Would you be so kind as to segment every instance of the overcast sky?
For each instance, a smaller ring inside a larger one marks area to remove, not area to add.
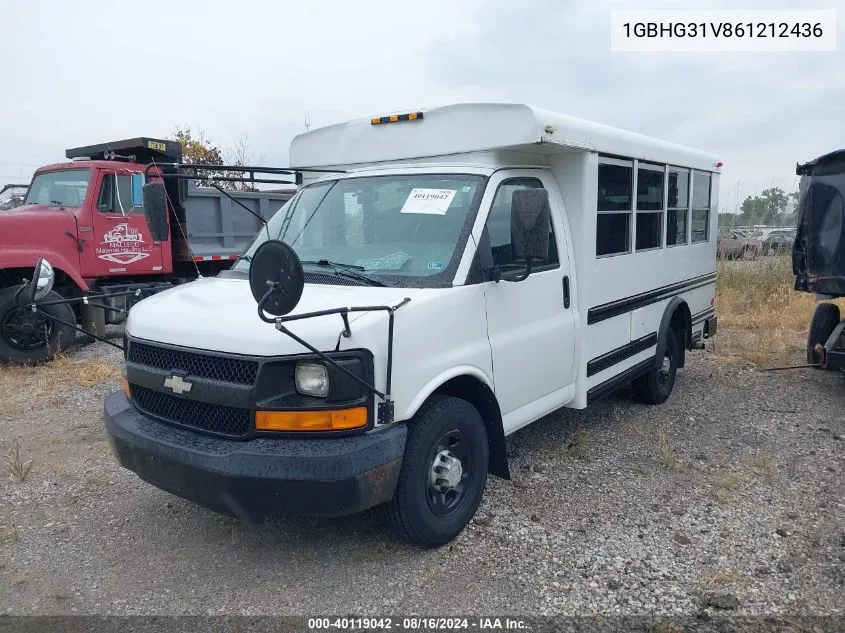
[[[739,200],[774,184],[790,191],[797,187],[794,165],[845,145],[845,0],[800,2],[803,8],[839,9],[837,53],[627,53],[610,51],[610,9],[615,8],[794,8],[799,3],[771,0],[672,2],[577,0],[460,0],[427,0],[423,3],[326,0],[303,2],[180,0],[38,2],[3,0],[0,76],[4,78],[0,109],[0,184],[29,179],[35,166],[64,159],[64,148],[137,136],[169,136],[179,124],[203,130],[223,148],[246,136],[257,163],[285,166],[290,138],[304,130],[306,111],[312,128],[351,118],[462,101],[524,102],[712,151],[725,160],[720,206],[727,211]]]

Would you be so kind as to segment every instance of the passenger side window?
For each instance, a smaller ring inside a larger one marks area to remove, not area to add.
[[[543,188],[542,182],[535,178],[516,178],[507,180],[500,184],[493,201],[486,225],[486,229],[490,242],[494,265],[501,267],[522,267],[522,262],[515,262],[513,258],[511,239],[511,205],[514,191],[532,188]],[[544,262],[534,262],[532,268],[536,270],[544,267],[553,268],[558,266],[559,262],[554,230],[550,223],[550,239],[548,257]]]
[[[117,177],[113,174],[108,174],[103,177],[97,203],[97,209],[102,212],[117,213],[123,212],[127,214],[131,212],[142,213],[143,209],[140,207],[133,209],[132,205],[131,184],[131,177],[122,175]],[[117,186],[115,189],[115,179],[117,179]]]
[[[668,187],[667,246],[687,244],[687,236],[689,205],[689,172],[678,168],[669,168],[668,175]]]
[[[701,242],[709,240],[709,222],[711,203],[711,174],[704,172],[694,172],[693,179],[692,204],[692,243]]]
[[[598,164],[598,189],[596,243],[596,256],[603,256],[627,253],[631,251],[631,230],[633,178],[633,164],[602,163]]]
[[[644,250],[662,247],[665,169],[661,166],[654,166],[639,162],[637,172],[636,242],[636,250]]]

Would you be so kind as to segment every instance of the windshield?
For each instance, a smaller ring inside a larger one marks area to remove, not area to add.
[[[64,207],[80,207],[84,201],[90,180],[90,169],[75,169],[47,172],[36,175],[31,184],[25,200],[23,204],[31,204],[56,205]]]
[[[463,231],[469,225],[483,193],[485,178],[481,176],[454,174],[397,175],[349,178],[314,184],[303,189],[276,213],[235,266],[234,271],[249,271],[249,257],[269,237],[282,240],[292,246],[305,266],[307,282],[315,279],[307,273],[331,273],[331,268],[352,267],[369,277],[393,285],[430,285],[450,281],[460,257]]]

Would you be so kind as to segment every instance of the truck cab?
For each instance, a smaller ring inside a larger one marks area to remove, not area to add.
[[[123,390],[106,398],[103,421],[119,463],[155,486],[248,522],[286,513],[339,516],[380,505],[390,526],[403,537],[425,546],[443,545],[459,534],[478,508],[488,474],[509,478],[505,437],[562,407],[579,409],[627,384],[640,401],[658,406],[669,398],[686,352],[716,333],[714,296],[719,161],[711,154],[527,106],[508,104],[462,104],[390,115],[313,130],[292,141],[290,164],[304,171],[332,168],[337,173],[310,179],[258,234],[232,270],[151,296],[134,306],[127,321]]]
[[[95,336],[103,336],[106,324],[121,323],[134,301],[176,284],[217,272],[231,265],[265,220],[294,194],[291,190],[276,192],[244,191],[222,192],[210,187],[201,190],[187,180],[168,179],[165,183],[166,206],[161,218],[164,234],[157,234],[144,215],[142,188],[145,181],[181,172],[182,148],[178,141],[147,138],[137,138],[66,150],[67,162],[47,165],[36,170],[21,206],[0,211],[0,362],[36,362],[49,359],[58,349],[70,347],[76,336],[75,327]],[[21,308],[19,299],[24,280],[30,277],[40,256],[51,261],[57,281],[41,313]],[[80,300],[75,303],[55,303],[63,299]],[[254,211],[254,217],[239,207]]]

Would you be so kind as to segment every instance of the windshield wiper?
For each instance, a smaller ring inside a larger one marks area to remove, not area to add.
[[[384,287],[388,284],[376,278],[361,272],[366,268],[357,265],[344,263],[333,262],[325,259],[320,260],[308,260],[302,261],[303,266],[308,264],[328,268],[332,268],[335,275],[354,279],[365,282],[369,285]]]
[[[61,201],[51,200],[50,203],[51,205],[54,204],[58,206],[60,210],[63,210],[64,208],[63,204]]]

